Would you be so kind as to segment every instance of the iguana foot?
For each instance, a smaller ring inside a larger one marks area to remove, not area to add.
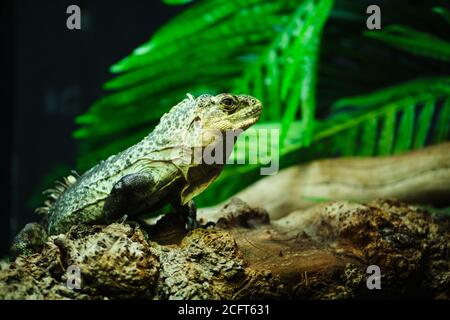
[[[213,227],[217,224],[214,222],[210,221],[204,224],[202,224],[201,223],[200,228],[206,229],[211,226]]]
[[[186,230],[190,231],[198,228],[202,228],[205,229],[211,226],[215,226],[215,223],[210,221],[205,224],[200,224],[197,220],[197,209],[195,204],[193,200],[190,200],[187,204],[183,206],[177,205],[173,205],[173,207],[176,213],[183,215],[186,219]]]
[[[197,220],[197,209],[195,204],[194,201],[190,200],[186,205],[187,217],[186,229],[189,231],[193,230],[199,227],[200,225]]]
[[[200,224],[197,220],[196,217],[192,217],[192,218],[188,216],[187,220],[186,229],[189,231],[199,228],[206,229],[209,227],[214,227],[215,225],[215,223],[211,221],[208,222],[204,224]]]

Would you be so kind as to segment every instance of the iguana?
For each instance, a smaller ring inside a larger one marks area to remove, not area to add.
[[[214,96],[205,94],[195,98],[190,94],[167,113],[163,115],[155,129],[140,142],[117,154],[101,162],[80,176],[74,172],[56,184],[54,188],[44,191],[48,197],[44,206],[35,210],[44,216],[40,223],[28,223],[16,237],[11,249],[13,255],[31,253],[44,243],[48,236],[67,232],[73,224],[107,223],[123,216],[133,217],[154,211],[170,203],[176,213],[187,214],[187,228],[192,229],[197,227],[196,210],[192,199],[203,191],[220,173],[231,150],[224,147],[231,142],[221,139],[231,132],[234,137],[255,123],[259,118],[262,111],[262,105],[260,101],[248,95],[236,95],[224,93]],[[224,151],[222,161],[211,162],[204,159],[205,149]],[[230,143],[233,146],[235,139]]]

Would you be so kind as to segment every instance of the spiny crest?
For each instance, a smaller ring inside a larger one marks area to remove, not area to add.
[[[159,123],[150,135],[151,137],[157,145],[164,145],[175,139],[184,138],[183,133],[186,133],[189,126],[197,114],[197,101],[191,94],[187,94],[187,98],[176,105],[167,113],[162,116]]]
[[[42,215],[47,215],[51,209],[54,204],[70,186],[74,184],[80,176],[76,171],[72,170],[71,172],[72,174],[65,177],[60,181],[55,181],[55,187],[51,188],[44,191],[43,194],[47,196],[47,198],[44,202],[44,206],[36,209],[35,212]]]

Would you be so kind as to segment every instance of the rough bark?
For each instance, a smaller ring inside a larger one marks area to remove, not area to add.
[[[367,204],[359,204],[342,201],[319,205],[305,210],[296,210],[278,220],[270,221],[267,211],[249,206],[240,200],[234,199],[225,205],[217,215],[222,217],[214,228],[198,229],[185,235],[176,215],[168,215],[146,233],[135,223],[116,223],[106,226],[75,226],[66,234],[51,237],[41,252],[28,256],[19,256],[15,261],[2,263],[0,273],[0,297],[4,299],[107,299],[123,298],[158,299],[293,299],[332,299],[378,297],[419,297],[448,299],[450,294],[449,231],[447,220],[436,221],[424,210],[396,201],[374,201]],[[381,270],[381,290],[369,290],[366,285],[368,275],[365,271],[369,265],[378,265]],[[70,289],[66,286],[67,270],[70,265],[76,265],[81,269],[82,281],[80,289]]]

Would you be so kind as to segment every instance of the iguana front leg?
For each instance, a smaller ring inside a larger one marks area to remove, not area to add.
[[[126,175],[117,182],[112,189],[105,203],[103,210],[106,221],[109,222],[120,218],[125,214],[132,216],[152,211],[169,203],[171,203],[175,213],[183,215],[187,221],[187,229],[191,230],[199,227],[196,217],[196,207],[192,199],[185,205],[180,205],[180,192],[182,185],[179,180],[159,179],[157,177],[173,177],[174,175],[160,172],[150,173],[138,173]]]
[[[177,181],[170,181],[158,180],[156,176],[160,177],[160,174],[154,175],[150,173],[136,173],[123,176],[113,187],[105,203],[103,210],[106,221],[109,222],[120,218],[124,215],[134,216],[144,213],[153,211],[157,207],[161,207],[170,202],[175,213],[186,217],[187,222],[186,224],[187,230],[192,230],[201,227],[209,226],[200,226],[197,220],[197,210],[194,201],[190,200],[186,205],[181,205],[179,195],[181,188],[181,184]],[[170,177],[172,175],[161,175]]]
[[[187,218],[186,229],[190,231],[191,230],[193,230],[197,228],[207,228],[210,226],[214,226],[215,224],[216,223],[210,221],[205,224],[200,224],[197,219],[197,209],[194,201],[190,200],[189,202],[184,205],[180,205],[179,202],[172,203],[172,206],[175,212],[184,216]]]
[[[110,222],[119,218],[126,214],[130,216],[134,216],[145,211],[151,207],[152,203],[152,196],[155,192],[155,187],[157,187],[157,181],[153,175],[149,173],[135,173],[123,176],[113,187],[105,202],[103,209],[104,216],[106,221]]]

